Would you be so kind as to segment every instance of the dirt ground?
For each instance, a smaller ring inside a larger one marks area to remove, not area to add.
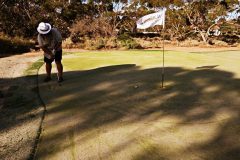
[[[12,56],[4,55],[4,57],[0,58],[0,143],[0,159],[3,160],[28,159],[32,150],[35,141],[41,118],[41,113],[42,107],[38,103],[36,95],[33,91],[33,89],[36,85],[36,76],[28,77],[24,75],[24,71],[34,62],[40,58],[41,54],[42,53],[37,52],[33,53],[28,53],[20,55],[14,55]]]
[[[34,62],[42,57],[40,52],[33,52],[20,55],[6,56],[0,58],[0,143],[0,159],[6,160],[25,159],[29,159],[29,155],[31,154],[34,144],[38,129],[40,124],[42,113],[42,107],[38,100],[36,93],[34,91],[34,87],[36,87],[36,77],[26,77],[23,72]],[[235,47],[227,48],[216,48],[182,47],[178,47],[166,46],[165,50],[176,50],[180,51],[191,50],[192,52],[211,51],[236,50],[240,49]],[[75,52],[80,50],[74,49],[72,50],[65,50],[65,52]]]

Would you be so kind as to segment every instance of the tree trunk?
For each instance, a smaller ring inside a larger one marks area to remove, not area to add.
[[[205,37],[206,33],[205,35],[203,31],[199,31],[200,35],[201,35],[202,39],[206,44],[207,42],[207,37]]]

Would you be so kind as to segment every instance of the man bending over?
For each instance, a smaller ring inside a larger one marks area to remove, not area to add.
[[[39,47],[43,50],[44,54],[44,61],[46,65],[46,70],[47,76],[44,81],[45,82],[47,82],[51,80],[51,75],[52,65],[52,61],[53,63],[54,59],[57,67],[58,75],[58,81],[59,83],[63,81],[63,66],[61,62],[62,58],[62,37],[60,33],[56,28],[52,28],[50,24],[48,23],[41,22],[38,26],[37,30],[39,34],[38,35],[38,39]]]

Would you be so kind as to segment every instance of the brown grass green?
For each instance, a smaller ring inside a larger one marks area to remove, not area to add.
[[[135,50],[133,51],[99,51],[69,54],[63,57],[63,62],[65,70],[64,75],[65,81],[60,85],[53,81],[49,83],[40,83],[40,93],[47,107],[47,113],[44,121],[43,130],[37,152],[36,159],[56,159],[125,160],[206,160],[227,160],[240,159],[240,140],[239,135],[240,129],[239,125],[240,115],[239,100],[240,74],[240,54],[236,51],[206,52],[191,52],[191,50],[185,52],[165,51],[165,88],[161,89],[162,59],[162,51],[149,51]],[[41,82],[45,76],[43,67],[39,79]]]

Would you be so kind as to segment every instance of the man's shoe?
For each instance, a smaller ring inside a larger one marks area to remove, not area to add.
[[[64,80],[63,79],[62,77],[58,77],[58,83],[60,83]]]
[[[44,80],[44,82],[47,82],[51,81],[51,77],[46,77]]]

